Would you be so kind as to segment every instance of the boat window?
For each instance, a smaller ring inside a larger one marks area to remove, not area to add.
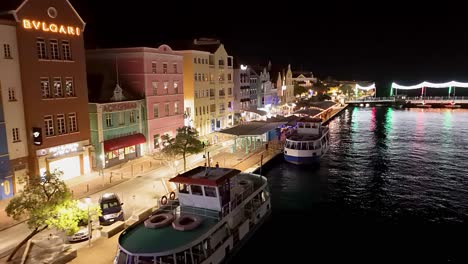
[[[117,264],[125,264],[127,263],[126,259],[127,261],[127,254],[123,251],[119,251],[119,254],[117,260]]]
[[[310,128],[311,126],[311,124],[310,123],[306,123],[305,126],[305,128]]]
[[[135,263],[140,264],[154,264],[154,257],[152,256],[139,256],[137,262]]]
[[[314,149],[313,142],[308,142],[308,148],[309,150],[313,150]]]
[[[180,263],[185,264],[193,264],[191,255],[190,250],[185,250],[185,251],[177,253],[176,254],[176,260],[178,264]]]
[[[188,194],[189,193],[188,186],[189,185],[183,184],[179,184],[179,193],[184,193]]]
[[[158,258],[158,262],[156,263],[161,264],[172,264],[174,263],[174,259],[173,255],[167,255],[169,256],[165,256]]]
[[[205,196],[210,197],[217,197],[216,190],[216,188],[207,186],[204,186]]]
[[[296,147],[296,142],[292,142],[292,147],[290,148],[294,149],[298,149]]]
[[[192,195],[201,195],[202,197],[203,193],[202,188],[200,185],[191,185],[190,188],[191,186],[191,191]]]
[[[308,143],[304,142],[302,144],[302,150],[307,150],[307,144]]]
[[[202,263],[205,258],[205,254],[202,247],[202,243],[200,243],[192,247],[192,253],[194,260],[195,263]]]

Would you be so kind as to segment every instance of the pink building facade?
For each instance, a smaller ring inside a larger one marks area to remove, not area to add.
[[[93,68],[93,71],[106,68],[113,67],[123,90],[129,90],[140,97],[145,98],[146,112],[144,118],[148,121],[142,123],[146,124],[145,133],[147,145],[146,152],[151,153],[160,148],[161,136],[165,134],[175,137],[177,128],[184,126],[184,119],[183,70],[183,56],[177,54],[167,45],[162,45],[157,48],[148,48],[144,47],[109,49],[87,50],[87,57],[88,68]]]

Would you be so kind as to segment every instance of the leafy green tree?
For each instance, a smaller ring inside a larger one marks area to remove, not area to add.
[[[27,241],[40,232],[49,227],[48,220],[57,215],[57,209],[62,206],[71,199],[71,193],[64,182],[60,178],[63,172],[56,170],[53,172],[48,172],[44,173],[43,177],[31,177],[25,188],[10,201],[5,211],[9,217],[12,217],[16,220],[27,219],[27,225],[32,231],[24,240],[19,243],[10,255],[7,261],[10,261],[17,252]]]
[[[55,217],[51,217],[46,220],[46,224],[54,227],[65,232],[68,236],[74,234],[80,230],[80,224],[88,223],[88,216],[93,217],[93,216],[97,217],[102,215],[101,208],[97,205],[88,205],[76,200],[68,200],[58,206],[57,205]]]
[[[162,141],[160,145],[161,146],[161,150],[153,154],[153,158],[161,161],[176,172],[177,170],[177,166],[176,162],[179,158],[179,153],[176,148],[175,145],[175,138],[171,138],[168,134],[166,134],[160,137]]]
[[[350,96],[348,95],[353,95],[354,91],[354,86],[350,84],[344,84],[340,86],[339,89],[344,94]]]
[[[190,154],[195,154],[201,152],[203,148],[202,142],[198,138],[198,133],[196,129],[191,127],[185,126],[177,129],[177,134],[173,143],[171,146],[173,152],[183,157],[184,165],[184,172],[186,169],[186,156]]]

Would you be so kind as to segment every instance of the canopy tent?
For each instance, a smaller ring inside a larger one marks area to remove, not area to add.
[[[453,81],[442,83],[436,83],[426,82],[426,81],[415,85],[406,86],[397,84],[398,83],[393,82],[391,88],[391,96],[393,96],[393,92],[394,88],[396,92],[396,95],[398,90],[407,90],[422,89],[421,92],[421,96],[425,94],[425,88],[449,88],[449,97],[453,88],[451,87],[468,88],[468,83],[464,83],[455,81]],[[455,94],[455,88],[454,90],[454,96]]]
[[[366,86],[362,86],[358,84],[355,85],[355,95],[357,98],[358,94],[358,90],[362,90],[367,91],[374,89],[376,89],[375,84],[374,82],[372,85]]]

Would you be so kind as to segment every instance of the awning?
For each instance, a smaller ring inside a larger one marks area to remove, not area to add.
[[[140,133],[136,134],[130,135],[104,141],[104,148],[105,152],[107,152],[119,149],[126,147],[144,143],[146,142],[146,139],[144,135]]]

